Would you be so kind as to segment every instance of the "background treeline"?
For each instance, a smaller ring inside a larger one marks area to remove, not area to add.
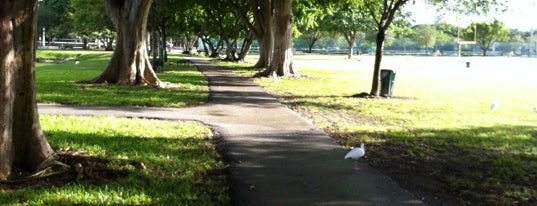
[[[192,52],[197,49],[209,56],[215,57],[219,56],[232,60],[240,60],[250,52],[256,52],[259,47],[247,20],[251,23],[255,22],[250,0],[231,1],[227,0],[154,0],[148,26],[152,42],[148,46],[157,47],[178,48],[185,52]],[[532,42],[530,32],[506,28],[501,21],[476,22],[464,28],[444,23],[413,25],[408,13],[399,13],[396,20],[387,33],[385,44],[385,54],[406,55],[458,55],[459,46],[457,41],[477,41],[476,45],[461,45],[461,55],[512,56],[535,56],[535,47],[529,46]],[[295,51],[309,53],[337,53],[348,54],[350,59],[354,54],[372,54],[375,48],[375,28],[368,14],[351,3],[344,1],[333,3],[319,0],[294,1],[294,34],[293,43]],[[113,49],[114,28],[106,15],[101,0],[44,0],[39,2],[38,32],[46,29],[46,43],[61,39],[79,39],[84,49],[99,48]]]

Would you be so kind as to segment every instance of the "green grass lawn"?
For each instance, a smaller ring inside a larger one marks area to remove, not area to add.
[[[347,148],[365,141],[368,153],[365,161],[388,175],[432,205],[455,201],[459,204],[509,205],[514,204],[537,204],[537,147],[537,114],[534,108],[537,104],[535,73],[531,67],[537,60],[516,58],[473,58],[467,59],[449,58],[386,57],[382,67],[397,70],[393,98],[381,98],[375,99],[353,98],[352,95],[370,91],[372,74],[372,57],[347,60],[337,56],[295,56],[294,65],[304,77],[299,79],[281,79],[278,84],[267,78],[254,80],[292,109],[311,120]],[[238,65],[223,63],[228,66],[238,68],[238,72],[244,75],[250,75],[256,71],[246,69],[247,64]],[[491,112],[490,105],[498,97],[500,108]],[[465,61],[471,61],[471,68],[465,68]],[[249,62],[256,63],[252,58]]]
[[[204,126],[194,122],[175,122],[141,119],[132,119],[109,117],[77,117],[41,115],[41,124],[50,144],[60,154],[70,151],[72,156],[77,156],[81,159],[99,159],[110,174],[105,176],[101,170],[97,170],[93,173],[85,172],[85,177],[78,181],[43,187],[39,185],[47,185],[46,180],[41,181],[33,187],[11,190],[0,189],[0,202],[4,205],[229,205],[229,200],[223,164],[212,143],[212,131]],[[92,168],[92,164],[82,161],[85,168]],[[117,177],[107,180],[112,175]]]
[[[50,144],[59,155],[61,161],[72,166],[79,161],[84,167],[84,177],[78,181],[69,180],[70,174],[63,175],[64,180],[55,178],[41,180],[34,183],[23,183],[17,188],[18,183],[7,186],[0,184],[0,203],[6,205],[229,205],[228,187],[225,179],[224,164],[215,149],[211,130],[206,126],[193,122],[176,122],[141,119],[133,119],[109,117],[80,117],[40,115],[41,125]],[[112,52],[92,51],[42,51],[37,52],[37,58],[60,60],[64,63],[36,63],[37,102],[44,103],[86,105],[176,107],[199,105],[205,103],[208,97],[208,84],[206,78],[191,65],[176,65],[179,56],[169,56],[171,63],[166,63],[163,72],[157,74],[162,81],[174,83],[178,87],[169,89],[161,89],[149,87],[137,87],[102,85],[82,85],[75,82],[91,79],[99,75],[107,65]]]
[[[179,56],[169,56],[170,63],[165,63],[164,72],[158,73],[158,77],[163,81],[177,84],[176,88],[163,89],[150,87],[113,86],[109,85],[87,85],[77,84],[78,81],[87,80],[97,77],[103,71],[107,64],[111,55],[111,52],[94,51],[38,51],[37,58],[52,58],[69,59],[69,61],[62,63],[38,63],[36,75],[37,98],[38,102],[43,103],[73,104],[80,105],[92,105],[117,106],[122,105],[137,106],[160,107],[178,107],[204,104],[208,98],[208,85],[205,77],[191,65],[177,65],[171,62],[178,60]],[[78,66],[74,63],[79,60]]]

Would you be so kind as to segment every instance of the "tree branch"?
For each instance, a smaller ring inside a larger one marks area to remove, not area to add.
[[[226,0],[226,1],[230,6],[234,12],[236,16],[240,17],[239,18],[248,29],[249,29],[257,36],[260,32],[249,20],[248,16],[245,14],[248,13],[243,11],[245,10],[240,9],[240,8],[237,4],[233,3],[233,0]]]

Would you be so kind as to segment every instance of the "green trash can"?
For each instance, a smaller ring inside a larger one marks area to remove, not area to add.
[[[380,95],[384,97],[392,97],[393,93],[393,89],[394,81],[396,73],[392,70],[381,70],[381,88]]]

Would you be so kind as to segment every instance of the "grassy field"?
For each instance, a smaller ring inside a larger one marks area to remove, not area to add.
[[[50,144],[60,154],[60,160],[66,163],[81,163],[84,168],[84,176],[76,181],[70,180],[72,174],[62,174],[63,180],[43,179],[28,187],[17,188],[16,184],[11,184],[11,188],[7,189],[0,183],[0,202],[4,205],[224,205],[229,204],[227,185],[223,171],[224,166],[211,141],[212,133],[207,127],[194,122],[173,122],[153,120],[117,118],[111,117],[74,117],[41,115],[41,124]]]
[[[96,77],[104,70],[111,56],[111,52],[71,51],[58,51],[46,50],[37,52],[37,58],[54,59],[66,59],[70,60],[63,63],[38,63],[36,75],[37,93],[38,102],[45,103],[51,103],[85,105],[104,105],[108,106],[117,105],[142,106],[175,107],[198,105],[205,103],[208,97],[208,89],[207,82],[204,76],[191,65],[185,66],[178,66],[173,63],[165,63],[164,72],[158,73],[158,77],[163,81],[177,84],[176,88],[163,89],[150,87],[141,87],[98,85],[88,85],[78,84],[75,82],[92,79]],[[177,61],[178,56],[170,56],[170,62]],[[79,64],[74,64],[77,60]]]
[[[267,78],[255,80],[289,107],[310,119],[345,147],[355,146],[365,141],[368,152],[366,160],[371,165],[389,175],[403,186],[432,205],[452,204],[489,205],[528,205],[537,204],[537,148],[537,97],[535,75],[532,65],[537,65],[537,60],[520,58],[385,57],[382,68],[396,70],[394,98],[365,99],[351,97],[357,93],[370,92],[373,58],[365,55],[349,61],[340,56],[306,55],[296,55],[294,63],[304,77],[299,79],[281,79],[278,84]],[[232,67],[238,67],[238,72],[244,75],[251,75],[254,71],[245,68],[248,64],[237,65],[223,64]],[[497,98],[500,106],[494,111],[489,108]],[[471,63],[470,68],[466,68],[466,61]],[[250,63],[255,63],[255,59],[247,59]]]
[[[64,173],[40,179],[9,182],[0,182],[0,204],[5,205],[229,205],[228,187],[225,177],[225,166],[216,150],[211,130],[207,126],[194,122],[174,122],[132,118],[132,119],[109,117],[81,117],[40,115],[41,126],[49,142],[57,153],[60,161],[72,167]],[[165,89],[134,87],[118,87],[106,85],[82,85],[75,82],[93,78],[100,74],[111,56],[111,52],[69,51],[38,51],[37,58],[61,60],[63,63],[38,63],[36,72],[37,96],[39,103],[49,103],[90,105],[117,105],[177,107],[204,104],[208,97],[208,88],[206,78],[192,66],[178,66],[174,64],[166,64],[163,72],[157,74],[161,80],[179,85],[179,88]],[[74,172],[78,162],[83,172]],[[176,61],[179,57],[171,56],[170,61]]]

